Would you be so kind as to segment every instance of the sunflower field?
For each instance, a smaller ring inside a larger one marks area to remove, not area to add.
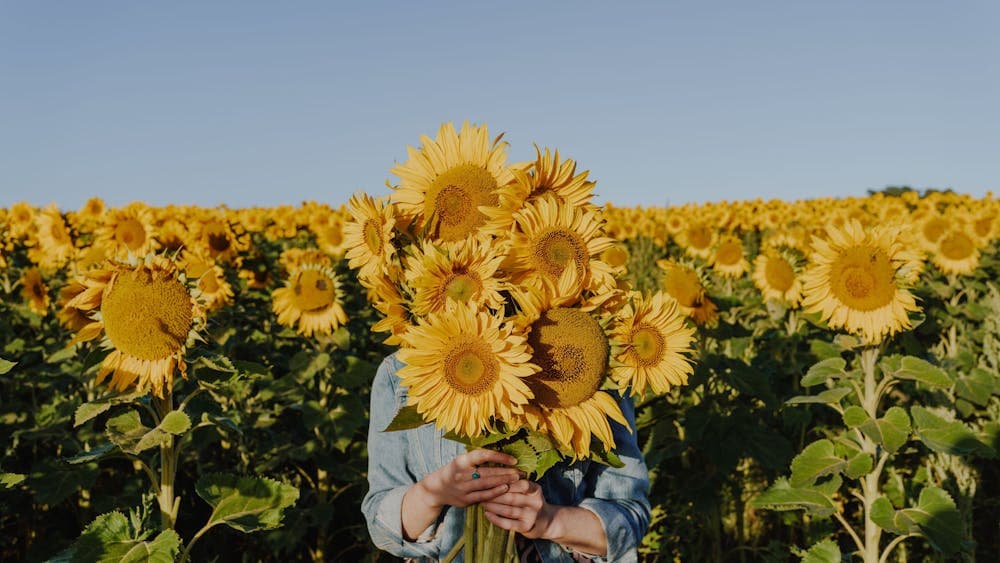
[[[371,544],[360,508],[366,485],[370,385],[380,362],[416,333],[411,317],[436,314],[434,300],[498,300],[512,278],[525,287],[547,283],[535,241],[545,239],[546,258],[560,262],[552,283],[572,283],[569,264],[586,273],[594,306],[629,311],[670,310],[669,334],[618,327],[620,346],[602,354],[613,380],[634,360],[638,436],[651,476],[652,523],[639,551],[641,561],[919,561],[991,559],[1000,549],[1000,219],[1000,200],[897,187],[863,197],[788,202],[753,200],[641,208],[591,204],[595,184],[574,162],[544,148],[533,162],[507,164],[504,144],[477,128],[442,128],[440,150],[410,149],[410,161],[390,170],[402,181],[382,194],[358,194],[348,202],[267,208],[108,206],[97,197],[75,210],[18,203],[0,210],[0,557],[5,561],[392,561]],[[429,210],[427,228],[450,240],[481,229],[514,234],[504,248],[472,246],[441,257],[422,246],[410,253],[409,296],[373,279],[393,275],[386,226],[408,221],[394,207]],[[549,422],[555,435],[575,436],[574,415]],[[471,424],[460,409],[443,410],[456,428]],[[672,368],[639,368],[670,360]]]

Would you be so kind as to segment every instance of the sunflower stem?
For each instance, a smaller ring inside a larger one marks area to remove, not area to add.
[[[158,493],[158,500],[161,516],[161,530],[173,529],[175,525],[179,498],[175,498],[174,481],[176,473],[177,457],[173,435],[169,435],[161,445],[160,454],[160,485]],[[171,389],[166,388],[162,398],[153,397],[153,405],[160,421],[173,410],[173,397]]]
[[[863,504],[864,508],[864,522],[865,532],[862,556],[865,563],[878,563],[881,554],[879,548],[882,529],[871,519],[871,509],[879,495],[879,480],[887,455],[883,454],[878,461],[877,467],[861,479]],[[866,346],[861,352],[860,362],[864,377],[864,394],[858,397],[865,410],[872,419],[877,419],[877,411],[880,395],[877,391],[878,387],[876,380],[876,363],[881,349],[877,346]],[[878,454],[878,448],[874,441],[866,435],[862,435],[862,449],[875,458]]]

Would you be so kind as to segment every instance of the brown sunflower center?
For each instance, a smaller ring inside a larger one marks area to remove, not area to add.
[[[873,311],[891,303],[896,291],[893,268],[888,255],[880,249],[867,246],[857,246],[846,249],[831,265],[830,283],[833,295],[841,302],[849,308],[861,311]]]
[[[146,241],[146,232],[142,223],[136,219],[130,218],[118,223],[115,228],[115,237],[118,242],[124,245],[130,250],[135,251],[142,247]]]
[[[601,259],[613,267],[623,267],[627,264],[629,256],[627,249],[622,245],[617,245],[617,244],[610,247],[601,254]]]
[[[650,326],[641,325],[632,335],[632,352],[639,365],[648,367],[658,365],[662,358],[665,348],[665,341],[661,332]]]
[[[326,273],[313,269],[303,269],[295,276],[292,286],[294,296],[293,301],[295,307],[301,311],[314,311],[323,309],[331,305],[334,301],[336,288],[333,280]]]
[[[228,251],[232,245],[232,241],[228,231],[223,225],[217,222],[213,222],[205,227],[205,239],[209,247],[214,255]]]
[[[445,283],[444,288],[444,292],[446,296],[460,302],[466,302],[478,294],[483,285],[477,277],[468,273],[455,273],[450,276]]]
[[[743,253],[742,244],[738,241],[727,240],[720,244],[716,252],[716,263],[725,266],[735,266],[743,259]]]
[[[697,249],[706,249],[712,244],[712,232],[707,226],[697,225],[689,228],[687,232],[687,238],[690,247]]]
[[[973,228],[976,235],[981,238],[987,238],[992,233],[994,217],[989,215],[976,219],[973,223]]]
[[[597,321],[588,314],[577,309],[565,308],[554,308],[544,313],[532,326],[528,341],[534,351],[532,361],[542,369],[539,373],[529,378],[528,383],[540,405],[550,408],[565,408],[577,405],[593,396],[597,391],[607,368],[609,349],[607,339]]]
[[[373,255],[377,256],[381,255],[383,242],[381,229],[379,223],[374,220],[367,220],[364,225],[363,230],[365,242],[369,250]]]
[[[41,282],[41,280],[32,280],[30,287],[30,291],[34,298],[39,300],[43,299],[45,295],[45,291]]]
[[[578,234],[570,230],[556,227],[551,227],[542,232],[534,241],[533,261],[536,269],[558,279],[567,265],[572,262],[581,276],[583,275],[588,256],[586,244]]]
[[[498,363],[491,353],[489,346],[481,340],[458,340],[447,353],[444,362],[444,375],[446,383],[453,389],[467,395],[478,395],[492,389],[499,376],[499,367]]]
[[[129,356],[142,360],[156,360],[168,357],[182,349],[193,322],[193,308],[188,291],[180,281],[144,267],[136,270],[123,271],[111,282],[102,299],[101,310],[106,335],[116,349]]]
[[[498,206],[497,182],[493,175],[485,168],[471,164],[461,164],[448,169],[433,180],[426,194],[425,215],[433,221],[438,230],[438,236],[445,241],[462,239],[484,222],[484,216],[478,210],[479,206]]]
[[[771,257],[766,260],[764,273],[768,285],[772,288],[783,293],[787,292],[793,285],[795,278],[794,268],[784,259],[777,257]]]
[[[669,267],[664,273],[662,286],[664,291],[676,300],[681,306],[692,308],[701,302],[703,294],[703,289],[700,281],[695,272],[686,268],[676,267]]]
[[[975,244],[970,236],[963,232],[959,231],[953,231],[941,239],[939,245],[940,253],[945,257],[951,260],[964,260],[970,258],[974,255],[976,248]]]
[[[924,236],[928,241],[933,242],[937,241],[944,233],[950,225],[943,217],[932,217],[924,223],[922,231]]]

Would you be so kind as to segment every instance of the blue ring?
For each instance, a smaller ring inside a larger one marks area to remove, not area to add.
[[[481,478],[480,477],[480,473],[479,475],[478,471],[474,471],[471,477],[473,480]]]

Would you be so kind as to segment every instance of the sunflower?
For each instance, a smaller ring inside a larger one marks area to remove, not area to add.
[[[601,218],[597,211],[571,207],[550,196],[546,196],[526,206],[514,215],[516,226],[510,237],[510,252],[503,266],[511,275],[512,283],[520,285],[539,285],[542,277],[556,282],[567,267],[575,270],[577,278],[584,288],[614,287],[614,271],[612,267],[599,259],[601,253],[614,244],[614,239],[604,236]]]
[[[99,224],[106,210],[105,202],[99,197],[90,197],[81,208],[74,213],[68,214],[68,217],[75,228],[81,233],[91,233],[95,227]]]
[[[593,438],[597,438],[609,452],[615,446],[609,418],[627,427],[627,423],[616,400],[601,388],[608,373],[610,348],[608,338],[598,320],[582,309],[571,307],[548,307],[543,304],[541,313],[530,322],[528,341],[532,351],[532,361],[542,369],[528,380],[528,386],[536,397],[525,413],[525,421],[533,428],[549,434],[558,444],[564,454],[580,459],[589,457]]]
[[[393,244],[395,220],[395,206],[381,198],[375,199],[365,193],[356,193],[350,199],[347,210],[352,219],[345,223],[343,228],[344,244],[349,267],[358,270],[358,277],[362,278],[386,273],[395,254],[396,250]]]
[[[58,302],[59,310],[57,314],[60,324],[73,332],[78,332],[89,325],[94,324],[99,331],[99,324],[94,322],[86,312],[75,307],[67,306],[70,301],[87,289],[87,286],[75,280],[69,280],[66,285],[60,289]]]
[[[239,224],[230,221],[224,212],[220,211],[208,212],[205,217],[197,221],[191,230],[188,247],[197,252],[204,253],[217,262],[226,263],[238,262],[241,253],[249,248],[248,237]]]
[[[82,326],[73,342],[88,341],[98,337],[103,331],[102,347],[112,350],[101,363],[97,378],[99,384],[111,373],[111,386],[120,392],[134,385],[141,391],[151,390],[158,397],[163,398],[171,392],[175,370],[186,378],[187,365],[184,359],[185,350],[198,338],[198,329],[204,322],[203,312],[183,274],[175,263],[161,256],[149,255],[145,259],[123,263],[111,261],[102,268],[90,271],[78,282],[86,287],[67,302],[64,308],[75,308],[93,318],[96,324]]]
[[[36,227],[35,221],[37,213],[37,209],[29,203],[21,201],[12,205],[8,211],[6,228],[9,241],[17,241],[27,239],[34,234]]]
[[[103,215],[101,225],[95,230],[95,243],[104,247],[110,256],[117,258],[123,258],[131,254],[137,257],[142,258],[158,247],[155,238],[155,231],[153,225],[153,214],[149,207],[140,202],[134,202],[123,208],[110,210]]]
[[[421,135],[422,146],[419,150],[408,147],[408,159],[405,164],[394,166],[390,172],[402,179],[391,196],[402,214],[412,219],[416,229],[426,231],[431,239],[446,241],[463,239],[484,224],[486,217],[480,210],[481,206],[495,207],[499,204],[498,189],[513,181],[512,171],[506,166],[506,143],[502,143],[499,136],[491,142],[485,125],[475,126],[465,122],[457,134],[452,122],[441,125],[435,140]]]
[[[689,256],[700,258],[708,260],[711,256],[712,250],[718,239],[718,232],[713,228],[704,223],[693,221],[687,225],[687,227],[676,236],[676,240]]]
[[[66,222],[55,204],[50,204],[39,213],[36,220],[37,230],[37,246],[30,251],[31,259],[43,269],[49,271],[57,269],[66,264],[67,260],[75,254],[74,242]]]
[[[611,377],[618,385],[619,391],[623,393],[630,387],[633,396],[643,396],[648,386],[656,395],[666,393],[671,387],[684,384],[693,370],[691,360],[686,355],[692,353],[691,344],[694,339],[694,330],[686,325],[684,317],[677,309],[676,302],[661,292],[657,292],[647,299],[637,292],[618,314],[612,327],[612,356],[615,362],[611,370]]]
[[[952,225],[950,221],[936,212],[931,212],[919,223],[919,231],[920,239],[925,249],[930,252],[933,252],[939,240]]]
[[[738,278],[744,275],[749,268],[749,262],[746,258],[742,242],[739,238],[733,235],[723,235],[719,240],[711,256],[711,260],[712,268],[721,275],[725,277]]]
[[[542,152],[536,144],[536,160],[527,166],[511,166],[514,182],[498,189],[499,206],[485,206],[479,209],[489,219],[483,231],[487,233],[502,236],[513,226],[515,213],[521,209],[525,203],[534,201],[545,195],[551,195],[564,204],[574,207],[594,209],[590,201],[593,196],[594,182],[587,180],[589,170],[576,174],[576,163],[571,159],[560,160],[558,149],[554,154],[547,148]]]
[[[663,272],[660,283],[661,289],[677,303],[680,311],[701,326],[712,326],[716,324],[718,318],[717,307],[706,295],[705,288],[698,272],[689,267],[667,259],[657,260],[657,265]]]
[[[384,342],[389,345],[398,345],[402,343],[402,337],[411,325],[409,312],[400,293],[398,285],[387,277],[383,275],[366,278],[362,283],[368,290],[368,302],[384,316],[372,326],[372,332],[389,332]]]
[[[184,255],[184,267],[187,278],[191,280],[197,280],[197,295],[203,303],[206,311],[216,311],[232,301],[234,295],[231,285],[226,278],[224,270],[209,257],[188,252]]]
[[[49,295],[47,286],[44,282],[40,270],[36,267],[32,267],[24,270],[20,278],[20,283],[22,287],[21,294],[31,310],[41,315],[46,315],[51,301]]]
[[[317,247],[327,254],[334,256],[341,256],[345,253],[346,241],[344,233],[344,223],[340,214],[330,213],[319,220],[315,220],[308,225],[315,237]]]
[[[789,255],[781,253],[774,249],[768,249],[757,256],[754,262],[754,269],[752,278],[756,286],[762,293],[765,300],[772,299],[782,302],[793,308],[797,307],[801,299],[802,285],[798,275],[799,270],[798,261]]]
[[[188,240],[192,237],[187,225],[182,219],[175,217],[167,217],[158,224],[156,239],[162,252],[170,253],[174,253],[188,246]]]
[[[278,316],[278,322],[284,326],[297,327],[297,332],[309,338],[316,332],[330,334],[340,326],[346,323],[348,319],[343,307],[344,296],[338,276],[328,264],[319,260],[308,260],[299,264],[297,268],[292,270],[284,286],[276,289],[272,293],[272,309]]]
[[[513,324],[503,322],[501,318],[462,305],[448,313],[432,313],[407,330],[403,338],[407,345],[399,350],[399,359],[406,364],[398,373],[402,384],[408,388],[409,395],[408,404],[416,406],[418,411],[438,427],[470,437],[476,437],[491,429],[495,421],[510,421],[523,413],[524,406],[533,396],[524,380],[539,370],[531,361],[531,354],[523,335],[516,331]]]
[[[843,229],[828,226],[826,238],[814,238],[810,265],[803,276],[803,305],[807,312],[817,313],[834,329],[842,328],[851,333],[861,335],[868,343],[877,343],[886,337],[910,327],[909,312],[919,310],[913,295],[906,289],[905,272],[916,268],[891,229],[877,229],[865,230],[859,222],[853,220],[846,223]]]
[[[423,316],[431,312],[440,312],[450,310],[460,303],[476,307],[486,307],[495,312],[503,309],[504,299],[499,292],[505,289],[505,280],[496,272],[506,256],[506,250],[488,238],[471,237],[462,241],[437,245],[425,239],[421,249],[414,248],[413,254],[406,258],[405,276],[408,287],[413,291],[412,310],[415,315]]]
[[[980,252],[977,247],[975,238],[964,229],[957,227],[948,231],[939,238],[935,251],[930,254],[931,261],[945,274],[956,275],[966,275],[975,271],[979,264]]]

